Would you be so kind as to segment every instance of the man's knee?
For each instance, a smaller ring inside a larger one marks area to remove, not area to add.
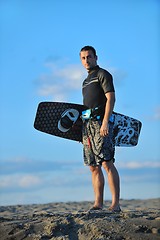
[[[101,170],[101,166],[89,166],[91,172],[94,173],[99,173]]]
[[[110,161],[103,161],[102,164],[103,168],[108,172],[114,168],[114,164],[112,160]]]

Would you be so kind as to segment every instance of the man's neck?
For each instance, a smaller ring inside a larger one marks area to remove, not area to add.
[[[89,74],[98,69],[100,67],[97,65],[89,69],[88,70],[88,74]]]

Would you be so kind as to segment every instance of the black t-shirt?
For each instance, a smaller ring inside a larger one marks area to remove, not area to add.
[[[103,112],[104,114],[104,109],[107,99],[105,95],[108,92],[115,92],[114,88],[112,75],[106,70],[101,68],[97,65],[97,66],[90,70],[86,79],[84,80],[82,88],[83,98],[83,104],[89,108],[101,107],[103,108]]]

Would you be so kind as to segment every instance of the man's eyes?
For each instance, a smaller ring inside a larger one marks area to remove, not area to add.
[[[90,55],[86,57],[82,57],[82,59],[85,59],[83,60],[88,59],[92,58],[92,56]]]

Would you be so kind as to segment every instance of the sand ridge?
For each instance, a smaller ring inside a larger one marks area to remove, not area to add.
[[[60,203],[38,204],[27,205],[5,206],[0,206],[0,239],[3,240],[10,239],[14,240],[25,239],[46,240],[50,239],[65,240],[100,240],[104,239],[123,240],[123,239],[134,240],[146,239],[151,240],[156,240],[160,239],[160,199],[136,200],[121,200],[122,213],[110,213],[107,209],[111,202],[106,201],[102,211],[90,212],[88,211],[93,204],[92,202],[74,202]]]

